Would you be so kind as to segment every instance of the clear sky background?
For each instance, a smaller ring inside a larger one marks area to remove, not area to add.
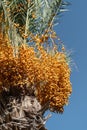
[[[71,96],[69,105],[65,107],[64,113],[62,115],[60,114],[52,114],[52,116],[48,121],[46,125],[46,126],[48,129],[49,130],[87,130],[87,0],[66,0],[72,3],[73,4],[68,7],[69,8],[69,12],[64,13],[60,20],[60,24],[56,27],[57,33],[60,37],[67,49],[68,50],[72,51],[73,66],[72,69],[71,79],[73,91]]]

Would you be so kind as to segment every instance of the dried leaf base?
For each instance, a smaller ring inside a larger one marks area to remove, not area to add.
[[[45,125],[46,121],[49,117],[49,115],[46,117],[43,116],[44,111],[45,113],[46,107],[46,106],[42,108],[38,101],[37,100],[35,96],[29,95],[23,95],[23,96],[21,95],[17,96],[19,95],[13,96],[9,94],[11,93],[4,91],[0,94],[0,130],[46,130],[46,129],[44,125]]]

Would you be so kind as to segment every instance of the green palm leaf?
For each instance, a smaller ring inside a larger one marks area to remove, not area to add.
[[[29,38],[31,34],[37,35],[35,34],[41,35],[46,31],[44,30],[48,30],[53,28],[53,25],[58,23],[58,20],[56,20],[60,17],[59,15],[62,11],[66,11],[65,6],[66,8],[67,3],[62,0],[1,0],[0,3],[0,13],[3,9],[4,11],[4,27],[3,27],[5,31],[2,31],[8,33],[11,42],[15,47],[15,43],[17,46],[21,43],[23,43],[23,39],[25,44],[26,42],[26,38]],[[16,37],[16,40],[14,40],[15,38],[13,37]]]

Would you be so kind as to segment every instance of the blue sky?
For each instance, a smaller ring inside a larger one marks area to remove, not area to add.
[[[73,4],[68,7],[69,8],[69,12],[64,13],[60,20],[60,24],[56,27],[57,33],[60,37],[64,43],[65,47],[66,45],[67,50],[72,50],[72,57],[74,65],[73,64],[72,70],[71,79],[73,91],[71,96],[69,105],[65,107],[65,110],[63,114],[53,114],[51,118],[48,121],[46,125],[46,126],[48,129],[49,130],[87,130],[87,90],[87,0],[67,0]]]

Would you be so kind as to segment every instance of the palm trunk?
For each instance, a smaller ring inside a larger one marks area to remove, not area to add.
[[[5,90],[0,94],[0,130],[46,130],[45,126],[44,126],[46,122],[46,121],[49,117],[51,115],[49,115],[46,117],[43,116],[44,113],[48,106],[49,105],[45,105],[42,109],[42,107],[39,103],[35,96],[31,94],[32,95],[24,95],[20,93],[19,92],[17,96],[17,93],[16,93],[12,95],[12,91],[15,91],[13,89],[11,92],[11,89],[9,92]]]

